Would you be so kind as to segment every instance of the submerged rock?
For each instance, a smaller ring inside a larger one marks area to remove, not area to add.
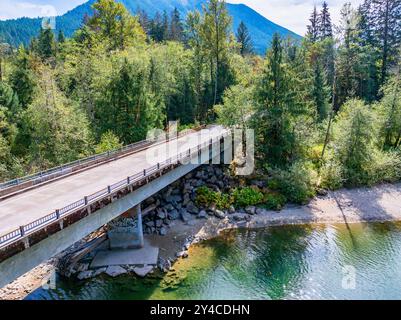
[[[86,270],[88,271],[83,271],[78,274],[77,277],[78,280],[83,280],[88,279],[93,277],[94,272],[90,270]]]
[[[146,266],[142,267],[135,267],[133,270],[136,275],[140,277],[144,277],[153,271],[153,266]]]
[[[120,275],[128,273],[126,272],[128,271],[120,266],[110,266],[106,269],[105,273],[112,277],[116,277]]]

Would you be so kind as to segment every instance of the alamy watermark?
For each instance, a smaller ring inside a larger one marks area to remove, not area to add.
[[[347,265],[342,268],[343,279],[342,277],[342,288],[345,290],[355,290],[356,288],[356,269],[354,266],[350,265]]]
[[[55,30],[56,28],[56,21],[57,11],[55,7],[51,5],[44,5],[40,7],[40,16],[42,17],[42,21],[41,23],[42,29],[50,29]]]
[[[212,126],[199,131],[189,130],[182,136],[178,134],[177,126],[177,122],[171,122],[167,131],[156,129],[149,131],[147,137],[148,140],[154,140],[158,143],[156,147],[148,149],[146,153],[146,158],[147,164],[152,165],[166,161],[169,159],[175,159],[178,155],[178,161],[197,165],[208,163],[211,158],[211,164],[221,164],[232,165],[235,169],[235,174],[242,176],[250,175],[254,172],[255,166],[255,137],[254,130],[250,129],[227,129],[220,126]]]

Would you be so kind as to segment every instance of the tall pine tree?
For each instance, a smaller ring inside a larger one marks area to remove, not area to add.
[[[320,31],[319,28],[319,16],[317,11],[316,6],[315,6],[313,11],[309,20],[310,21],[310,25],[307,26],[307,38],[313,43],[315,43],[319,38]]]
[[[244,56],[254,53],[254,49],[251,36],[247,27],[243,21],[241,21],[238,27],[236,34],[237,42],[239,43],[240,47],[240,53],[243,57]]]

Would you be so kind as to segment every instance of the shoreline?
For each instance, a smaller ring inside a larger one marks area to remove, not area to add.
[[[287,205],[282,211],[274,211],[258,208],[254,214],[243,212],[236,212],[220,218],[210,216],[203,219],[195,219],[185,222],[177,220],[170,224],[168,234],[164,236],[156,235],[145,235],[145,240],[160,248],[159,257],[163,260],[175,261],[186,256],[185,254],[191,245],[219,236],[222,231],[241,228],[250,229],[258,229],[276,226],[312,224],[342,224],[380,222],[390,222],[401,221],[401,183],[396,184],[384,184],[372,187],[367,187],[352,189],[346,189],[330,192],[325,196],[314,197],[309,204],[302,206]],[[0,289],[0,300],[21,300],[44,284],[49,276],[54,272],[57,261],[57,257],[39,266],[5,287]]]

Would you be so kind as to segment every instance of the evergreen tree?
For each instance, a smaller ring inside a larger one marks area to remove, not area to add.
[[[204,119],[207,112],[207,105],[205,105],[203,99],[205,83],[204,74],[205,68],[206,54],[203,49],[203,45],[204,47],[201,31],[202,26],[201,21],[201,16],[199,11],[195,11],[188,14],[186,22],[186,32],[189,45],[193,53],[192,58],[192,62],[190,66],[190,73],[194,86],[195,104],[195,108],[196,120]]]
[[[18,98],[17,96],[11,87],[4,81],[0,81],[0,107],[6,108],[8,112],[14,112],[17,110],[18,106]]]
[[[331,18],[327,2],[323,2],[323,7],[319,17],[319,38],[323,43],[323,47],[324,49],[322,54],[322,58],[327,81],[328,85],[332,88],[334,79],[334,74],[335,54],[333,34]]]
[[[157,42],[161,42],[165,40],[165,31],[164,29],[162,17],[159,12],[156,12],[156,13],[153,19],[151,20],[149,28],[149,35],[151,39]]]
[[[64,34],[62,30],[60,30],[58,34],[57,42],[61,44],[65,42],[65,38]]]
[[[283,60],[283,49],[280,36],[276,33],[273,38],[272,45],[267,55],[267,59],[266,66],[263,72],[262,80],[257,89],[257,99],[259,103],[258,111],[255,116],[255,128],[258,128],[258,132],[260,151],[266,160],[274,166],[284,167],[290,163],[295,141],[295,133],[291,121],[296,112],[294,97],[295,97],[291,81],[291,77],[286,65]]]
[[[171,40],[170,36],[169,23],[169,18],[166,10],[163,11],[162,20],[162,41]]]
[[[358,8],[358,13],[359,19],[357,27],[359,33],[360,43],[361,46],[375,46],[375,37],[374,24],[371,19],[372,7],[372,0],[365,0]]]
[[[319,16],[317,11],[316,6],[315,6],[313,11],[309,20],[310,21],[310,25],[307,26],[307,38],[313,43],[315,43],[319,38],[320,31],[319,28]]]
[[[371,0],[371,16],[375,26],[376,40],[378,43],[381,53],[381,84],[385,83],[389,70],[397,62],[396,60],[399,48],[401,44],[401,0]]]
[[[227,71],[226,55],[228,50],[230,29],[232,21],[228,13],[226,6],[225,1],[215,0],[209,0],[208,4],[203,7],[204,20],[202,27],[202,33],[204,44],[204,48],[206,48],[209,56],[210,68],[213,75],[212,77],[213,91],[213,105],[214,105],[220,102],[222,94],[227,86],[229,84],[222,81]]]
[[[55,56],[55,40],[53,31],[49,28],[44,28],[46,29],[41,29],[40,32],[38,39],[37,47],[37,51],[40,57],[44,60],[48,59]]]
[[[321,62],[317,61],[314,65],[314,79],[312,92],[315,102],[317,108],[317,112],[319,120],[323,120],[327,118],[329,106],[328,105],[328,98],[326,84],[323,67]]]
[[[132,143],[146,138],[148,130],[160,126],[164,119],[161,114],[163,110],[156,106],[155,100],[147,85],[148,74],[147,76],[145,66],[133,65],[125,59],[120,69],[108,86],[108,91],[105,93],[105,97],[101,103],[99,112],[98,119],[102,121],[100,129],[104,132],[111,131],[115,133],[120,140],[125,144]]]
[[[172,11],[171,16],[171,21],[170,26],[169,39],[174,41],[178,41],[180,42],[184,40],[184,32],[183,25],[181,19],[180,14],[177,8],[176,8]]]
[[[378,104],[377,108],[383,119],[382,124],[383,148],[386,149],[399,147],[401,144],[401,89],[400,91],[401,86],[400,81],[401,83],[400,73],[401,63],[397,69],[397,74],[390,78],[386,85],[382,88],[383,94],[383,98]]]
[[[324,1],[322,6],[323,6],[321,13],[318,19],[319,29],[319,38],[323,40],[328,38],[332,40],[333,36],[332,25],[331,18],[327,2],[325,1]]]
[[[248,29],[243,21],[242,20],[238,27],[236,35],[237,41],[240,45],[240,54],[243,56],[248,55],[253,53],[254,51],[252,40]]]
[[[350,98],[358,97],[358,81],[359,77],[357,71],[362,69],[359,66],[360,59],[359,58],[360,49],[358,42],[357,30],[356,28],[358,19],[357,12],[352,8],[350,3],[346,3],[341,10],[341,20],[339,28],[339,32],[342,42],[338,50],[337,65],[337,78],[335,99],[335,109],[337,110]]]
[[[139,22],[146,34],[149,34],[150,28],[150,19],[148,15],[145,10],[138,8],[136,11],[138,15],[139,19]]]
[[[31,103],[33,99],[36,86],[35,76],[30,66],[30,61],[29,55],[26,50],[22,45],[18,50],[18,53],[15,59],[15,67],[13,71],[10,76],[10,83],[13,90],[17,93],[18,97],[19,103],[22,109],[26,109]]]
[[[0,43],[0,81],[4,80],[3,79],[3,62],[6,58],[11,52],[11,46],[6,43]]]

